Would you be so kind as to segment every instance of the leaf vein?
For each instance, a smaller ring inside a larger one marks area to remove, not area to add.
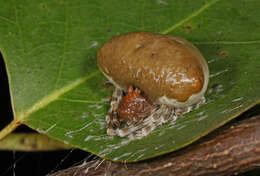
[[[212,1],[208,3],[207,3],[198,10],[188,16],[182,20],[172,26],[165,30],[159,33],[164,34],[169,34],[167,33],[171,32],[177,28],[193,18],[197,16],[207,9],[213,5],[220,0],[214,0]]]
[[[22,57],[25,62],[24,61],[25,75],[27,72],[28,67],[28,63],[25,56],[26,56],[25,47],[24,35],[22,33],[22,28],[20,23],[19,22],[18,15],[18,11],[16,5],[17,4],[13,2],[14,6],[16,25],[18,29],[19,36],[20,36],[18,40],[20,40],[20,44],[22,45],[21,47],[22,53]],[[24,95],[24,89],[25,89],[23,85],[21,89],[21,94]],[[24,76],[22,81],[21,83],[23,84],[26,78],[26,76]],[[15,112],[13,109],[14,117],[15,119],[16,117]],[[12,96],[12,92],[11,95],[11,99],[13,100]],[[24,100],[23,103],[24,105]]]
[[[64,14],[65,18],[64,23],[65,24],[64,39],[64,44],[62,57],[58,71],[58,73],[54,86],[54,88],[56,88],[61,76],[63,67],[64,65],[64,63],[66,52],[68,40],[68,16],[67,7],[68,9],[67,1],[65,1],[64,10],[65,16]]]
[[[18,24],[14,21],[5,17],[1,16],[0,15],[0,19],[3,21],[5,21],[12,24],[16,25]]]
[[[21,121],[23,121],[27,116],[40,109],[46,106],[52,102],[56,100],[62,95],[73,89],[89,79],[90,79],[100,73],[101,72],[97,71],[91,74],[84,77],[78,79],[72,82],[66,86],[65,86],[58,90],[52,92],[37,102],[32,106],[29,108],[24,112],[22,112],[18,113],[17,118],[18,119]]]
[[[90,104],[104,104],[107,102],[97,101],[87,100],[73,99],[62,98],[58,98],[58,100],[69,102],[83,103]]]

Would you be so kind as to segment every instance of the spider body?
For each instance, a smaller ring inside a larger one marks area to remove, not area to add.
[[[141,94],[141,90],[140,90],[137,88],[134,89],[133,86],[130,86],[127,91],[127,94],[123,97],[121,102],[119,106],[118,112],[117,112],[119,117],[123,118],[126,120],[139,119],[147,117],[151,112],[153,108],[152,103],[149,101],[142,95]]]
[[[178,117],[195,109],[205,102],[204,94],[208,84],[209,73],[207,64],[203,57],[200,53],[192,44],[185,40],[180,38],[171,36],[154,34],[145,32],[137,32],[120,36],[110,40],[99,50],[98,57],[98,61],[99,67],[103,73],[116,88],[112,96],[111,103],[111,107],[106,118],[107,124],[107,135],[116,135],[122,137],[139,138],[147,135],[153,130],[164,123],[171,121],[175,121]]]

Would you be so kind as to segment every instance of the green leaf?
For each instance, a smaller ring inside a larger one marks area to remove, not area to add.
[[[0,150],[5,150],[26,151],[32,152],[33,151],[44,151],[61,150],[72,149],[67,145],[66,145],[63,143],[53,139],[51,139],[47,136],[42,134],[34,133],[12,133],[0,141]]]
[[[64,0],[40,1],[2,1],[0,15],[0,48],[6,62],[14,114],[14,121],[0,132],[0,137],[4,136],[21,123],[25,124],[49,136],[107,159],[118,161],[132,162],[153,157],[179,149],[191,143],[229,121],[248,109],[260,102],[260,31],[259,14],[260,0],[198,0],[194,1],[184,0],[167,1],[163,0],[153,0],[149,1],[141,0],[131,1],[109,0],[68,1]],[[130,140],[123,138],[106,136],[105,116],[110,104],[104,100],[111,95],[112,89],[104,86],[105,78],[98,70],[96,54],[99,47],[109,39],[114,36],[134,31],[147,31],[180,36],[194,43],[202,52],[209,64],[210,74],[210,82],[206,97],[207,104],[177,120],[176,124],[168,123],[157,129],[148,136],[138,140]]]

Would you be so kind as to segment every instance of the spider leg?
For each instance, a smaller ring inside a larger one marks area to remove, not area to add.
[[[152,115],[155,111],[155,109],[154,109],[151,114],[151,115],[144,119],[140,119],[139,121],[128,122],[126,127],[120,129],[116,129],[116,134],[121,137],[123,137],[127,136],[144,127],[146,123],[150,120]]]
[[[161,105],[157,107],[154,108],[151,113],[147,118],[130,121],[127,122],[126,127],[120,128],[120,122],[118,118],[117,113],[116,111],[122,98],[122,91],[120,90],[115,90],[115,91],[112,98],[110,112],[109,110],[109,115],[106,117],[108,125],[107,134],[112,135],[116,135],[122,137],[128,137],[131,139],[137,139],[146,136],[157,127],[165,123],[170,121],[173,122],[177,120],[177,118],[189,112],[194,109],[197,109],[201,105],[205,103],[205,99],[203,96],[200,100],[200,101],[193,105],[188,107],[182,108],[176,108],[165,105]]]
[[[201,105],[206,103],[206,98],[204,96],[202,97],[201,98],[195,105],[194,103],[193,109],[198,109]]]
[[[152,131],[159,126],[170,121],[177,121],[175,120],[179,117],[174,114],[174,108],[170,107],[166,105],[161,105],[159,109],[153,114],[152,115],[151,119],[148,121],[147,122],[143,128],[137,131],[136,132],[135,137],[137,138],[141,138],[148,135]]]
[[[110,107],[107,117],[106,115],[107,129],[107,134],[110,135],[114,135],[116,134],[114,128],[121,126],[117,115],[117,110],[119,106],[119,104],[122,98],[122,90],[115,88],[115,90],[112,95],[110,106]]]
[[[174,110],[176,115],[179,116],[181,116],[187,113],[188,113],[193,110],[198,109],[203,103],[204,105],[206,101],[205,97],[202,97],[199,101],[192,105],[187,107],[181,108],[175,108],[175,110]]]
[[[133,123],[126,127],[121,129],[117,129],[116,132],[117,135],[121,137],[123,137],[127,136],[130,138],[140,138],[147,135],[153,130],[157,127],[169,121],[175,120],[178,118],[177,117],[174,113],[173,108],[169,107],[166,105],[162,105],[155,109],[150,113],[152,114],[143,120],[136,123]]]

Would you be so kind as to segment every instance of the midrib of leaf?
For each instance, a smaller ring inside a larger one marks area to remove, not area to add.
[[[26,117],[36,111],[46,106],[52,102],[58,99],[58,97],[78,86],[87,80],[93,77],[99,73],[101,72],[97,71],[91,74],[86,76],[82,78],[80,78],[74,81],[60,89],[53,92],[47,95],[37,102],[32,106],[25,111],[23,112],[18,112],[13,121],[6,126],[5,128],[0,131],[0,139],[1,139],[7,135],[23,122]],[[207,3],[198,10],[188,16],[184,19],[170,27],[164,31],[160,32],[162,34],[166,34],[174,30],[179,27],[186,22],[197,16],[210,7],[220,0],[214,0],[208,3]],[[60,71],[62,70],[59,70],[57,80],[58,82]],[[63,58],[64,60],[64,55]]]
[[[58,99],[58,97],[59,97],[69,91],[72,90],[89,79],[95,76],[100,73],[100,71],[96,71],[84,77],[78,79],[65,86],[58,90],[56,90],[47,95],[37,102],[32,106],[25,111],[23,112],[18,112],[16,118],[2,130],[0,132],[0,140],[11,132],[24,121],[25,118],[34,112],[35,112],[40,109],[43,108],[52,102]]]
[[[36,111],[44,107],[50,103],[58,99],[58,97],[75,88],[84,82],[100,73],[100,71],[96,71],[82,78],[80,78],[74,81],[58,90],[56,90],[44,97],[39,101],[37,102],[30,108],[27,111],[23,112],[17,113],[17,119],[20,119],[21,122],[26,117]]]

